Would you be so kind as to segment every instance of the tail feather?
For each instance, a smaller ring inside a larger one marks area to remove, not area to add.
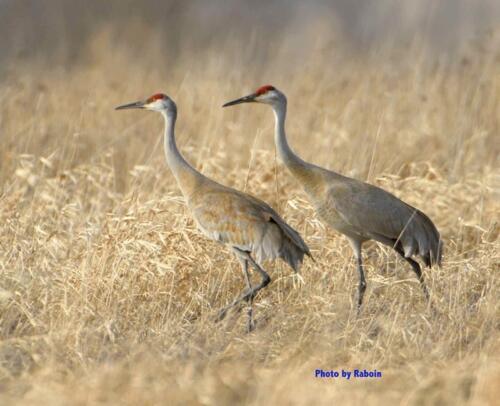
[[[412,223],[412,226],[404,234],[402,240],[402,244],[405,248],[405,256],[409,256],[414,253],[419,255],[422,259],[427,267],[431,267],[434,265],[441,265],[442,258],[443,244],[438,231],[436,227],[430,219],[425,214],[420,211],[419,210]],[[405,247],[409,247],[408,251]]]
[[[281,258],[292,268],[295,273],[299,272],[305,254],[310,255],[308,251],[306,252],[303,248],[298,246],[292,241],[288,238],[285,237],[279,253],[280,258]]]
[[[309,248],[298,232],[277,216],[274,216],[270,219],[279,227],[283,234],[282,244],[278,255],[296,272],[298,272],[303,261],[304,255],[307,255],[312,258],[312,255]]]

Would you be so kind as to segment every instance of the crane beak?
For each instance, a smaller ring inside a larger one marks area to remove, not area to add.
[[[238,104],[245,103],[255,102],[255,98],[258,96],[254,93],[249,95],[230,101],[224,104],[222,107],[226,107]]]
[[[136,102],[135,102],[119,106],[115,108],[115,110],[132,109],[143,109],[146,104],[144,101],[138,101]]]

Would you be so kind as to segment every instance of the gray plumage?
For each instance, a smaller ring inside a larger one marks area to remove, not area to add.
[[[244,103],[256,102],[271,105],[275,116],[275,143],[279,157],[304,188],[319,217],[333,228],[346,236],[350,242],[357,261],[357,269],[359,274],[358,297],[358,312],[362,303],[366,285],[362,261],[362,245],[365,241],[374,240],[391,247],[410,264],[418,279],[427,298],[429,296],[419,264],[410,257],[419,255],[427,266],[441,265],[442,244],[438,230],[429,218],[422,212],[380,188],[339,174],[304,161],[294,153],[288,144],[285,132],[285,124],[287,101],[284,94],[272,86],[266,85],[258,89],[254,93],[227,103],[223,107]]]
[[[328,207],[334,209],[346,224],[347,228],[345,235],[364,241],[372,239],[395,248],[401,249],[407,258],[417,255],[421,257],[426,266],[441,265],[442,253],[442,245],[438,230],[429,218],[422,212],[399,199],[387,191],[367,183],[352,179],[330,172],[331,179],[325,203],[317,205],[321,217],[326,218],[324,211]]]
[[[186,161],[177,148],[174,131],[177,114],[176,104],[168,96],[158,93],[145,100],[117,107],[117,109],[146,109],[161,113],[165,121],[164,145],[166,161],[175,177],[185,199],[187,205],[200,231],[209,238],[228,246],[240,261],[246,281],[247,289],[227,306],[219,312],[217,320],[223,319],[229,309],[239,303],[245,301],[249,303],[248,314],[248,330],[253,329],[252,302],[257,293],[272,281],[262,266],[263,261],[281,258],[291,266],[294,271],[298,271],[305,254],[310,255],[309,249],[298,233],[291,227],[266,203],[252,196],[222,185],[208,178],[196,170]],[[261,282],[252,287],[248,271],[248,264],[261,275]]]

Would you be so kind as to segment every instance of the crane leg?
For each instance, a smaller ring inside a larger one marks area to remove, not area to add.
[[[367,284],[364,273],[362,261],[362,242],[358,240],[351,239],[349,238],[357,263],[357,269],[359,276],[358,295],[357,312],[359,316],[361,308],[362,303]]]
[[[248,318],[247,325],[247,332],[251,332],[252,331],[254,327],[253,316],[253,306],[252,308],[253,301],[253,297],[250,297],[248,300],[247,314]],[[248,270],[248,260],[244,259],[240,259],[244,273],[247,287],[247,291],[252,289],[252,287]]]
[[[222,320],[226,315],[228,310],[243,301],[249,302],[250,306],[257,293],[271,282],[271,278],[254,260],[249,253],[236,248],[232,248],[245,264],[250,263],[255,270],[260,273],[262,278],[260,283],[257,285],[252,287],[248,273],[248,266],[244,267],[245,274],[247,282],[247,289],[229,304],[220,310],[216,319],[216,321]],[[251,308],[248,313],[249,317],[248,324],[248,330],[251,331],[254,326]]]
[[[430,296],[426,285],[424,281],[424,278],[422,273],[421,268],[417,261],[416,261],[411,258],[409,258],[405,257],[403,249],[399,246],[395,247],[396,252],[407,262],[410,264],[417,277],[419,281],[425,296],[428,302],[430,300]]]

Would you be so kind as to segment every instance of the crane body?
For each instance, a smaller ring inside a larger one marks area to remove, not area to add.
[[[411,258],[416,255],[421,257],[426,266],[440,265],[442,254],[442,244],[438,230],[429,218],[422,212],[399,199],[392,194],[378,187],[337,173],[304,161],[289,146],[285,131],[287,100],[282,92],[270,85],[266,85],[249,95],[226,103],[223,107],[244,103],[263,103],[272,106],[275,118],[275,143],[279,157],[303,187],[318,216],[331,227],[347,237],[356,258],[359,277],[357,306],[359,311],[362,305],[366,284],[362,260],[362,244],[370,239],[391,247],[410,264],[420,283],[427,300],[429,295],[419,263]]]
[[[248,315],[248,331],[253,330],[252,301],[256,294],[270,283],[271,279],[262,266],[263,261],[280,258],[287,262],[294,271],[298,272],[303,260],[304,255],[310,255],[309,249],[297,231],[290,226],[266,203],[252,196],[215,182],[199,172],[188,163],[178,150],[175,139],[175,124],[177,116],[177,106],[168,96],[158,93],[145,100],[120,106],[116,110],[129,109],[146,109],[161,113],[165,121],[164,146],[166,161],[176,179],[191,214],[200,231],[207,237],[229,247],[239,260],[245,277],[247,288],[233,301],[218,313],[217,320],[222,320],[230,308],[244,301],[249,302]],[[248,270],[249,265],[262,277],[260,283],[252,286]]]

